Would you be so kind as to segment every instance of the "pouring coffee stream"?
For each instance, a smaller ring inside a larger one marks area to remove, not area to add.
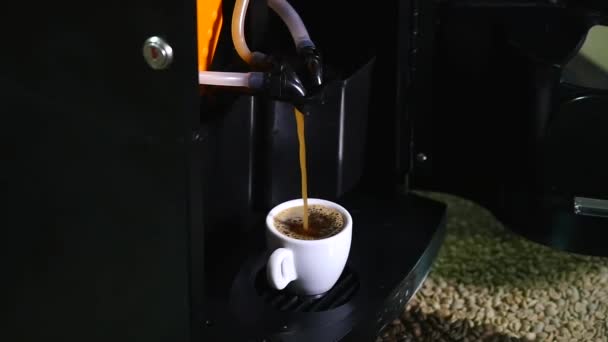
[[[235,50],[244,62],[254,68],[248,72],[223,72],[204,70],[199,71],[199,84],[232,87],[238,89],[248,89],[255,94],[266,96],[274,100],[289,102],[294,105],[294,114],[296,119],[299,148],[299,157],[301,176],[301,193],[303,201],[303,209],[302,221],[305,232],[309,229],[309,222],[305,135],[305,120],[302,108],[310,104],[323,102],[324,69],[321,55],[311,38],[300,16],[287,0],[268,0],[267,4],[281,19],[288,28],[293,40],[299,61],[293,67],[285,60],[257,51],[250,50],[245,37],[245,19],[247,15],[249,0],[237,0],[234,7],[231,23],[231,34]]]
[[[297,130],[299,145],[299,158],[301,174],[301,188],[303,203],[303,226],[304,230],[308,230],[309,226],[308,225],[308,204],[307,181],[306,153],[305,134],[305,127],[304,114],[298,109],[294,107],[294,112],[296,120],[297,126]]]

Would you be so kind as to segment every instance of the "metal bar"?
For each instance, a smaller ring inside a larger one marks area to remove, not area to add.
[[[580,197],[574,197],[574,210],[575,214],[579,215],[588,216],[603,217],[608,218],[608,200]]]

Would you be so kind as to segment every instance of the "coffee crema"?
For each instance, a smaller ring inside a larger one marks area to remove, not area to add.
[[[304,220],[304,210],[303,206],[298,206],[285,209],[277,214],[274,218],[274,223],[277,230],[281,233],[289,237],[302,240],[315,240],[327,238],[337,234],[344,228],[345,222],[344,216],[336,209],[322,205],[316,204],[308,206],[308,229],[305,229],[303,222]]]

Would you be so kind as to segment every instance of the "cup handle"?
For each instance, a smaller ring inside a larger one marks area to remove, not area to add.
[[[294,261],[293,254],[291,250],[284,248],[277,248],[271,255],[267,264],[267,277],[268,281],[272,287],[278,290],[284,289],[289,283],[297,278]]]

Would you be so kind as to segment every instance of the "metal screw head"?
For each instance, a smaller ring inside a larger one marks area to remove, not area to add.
[[[424,162],[428,160],[428,158],[426,154],[422,153],[418,153],[416,156],[417,161],[420,162]]]
[[[171,63],[173,59],[173,50],[171,46],[165,41],[162,38],[155,36],[149,38],[144,42],[143,49],[143,54],[146,61],[151,68],[157,70],[162,70],[167,68]]]

